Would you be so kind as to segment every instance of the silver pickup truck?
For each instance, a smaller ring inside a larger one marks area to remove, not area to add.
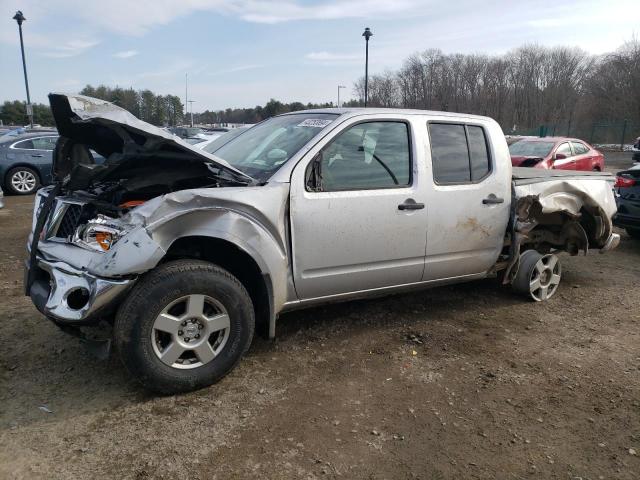
[[[54,184],[40,190],[36,197],[25,279],[26,292],[40,311],[65,331],[87,338],[98,324],[109,326],[104,346],[112,341],[127,369],[148,388],[163,393],[187,391],[212,384],[229,372],[249,347],[255,331],[273,338],[279,313],[306,306],[497,276],[534,301],[545,301],[555,294],[561,279],[560,251],[575,255],[593,248],[603,252],[616,247],[620,237],[611,231],[614,212],[613,177],[607,174],[512,168],[508,148],[500,126],[490,118],[455,113],[385,109],[334,109],[301,111],[274,117],[248,129],[211,153],[197,148],[109,103],[87,97],[50,94],[50,104],[61,136],[54,152]],[[92,150],[108,160],[102,164],[93,163]]]

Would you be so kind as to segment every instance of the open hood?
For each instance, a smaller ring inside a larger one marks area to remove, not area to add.
[[[89,172],[85,170],[81,175],[86,179],[96,176],[111,168],[119,168],[132,157],[146,157],[151,166],[154,161],[154,154],[165,156],[175,155],[177,161],[200,161],[222,170],[237,179],[242,179],[252,184],[254,179],[230,165],[222,159],[190,145],[171,133],[140,120],[126,110],[106,101],[84,96],[59,93],[50,93],[49,98],[52,111],[61,140],[54,153],[53,164],[53,172],[56,180],[61,181],[76,169],[80,164],[87,165],[90,161],[91,155],[86,155],[89,148],[107,159],[105,163]],[[85,146],[85,154],[62,154],[64,142]]]

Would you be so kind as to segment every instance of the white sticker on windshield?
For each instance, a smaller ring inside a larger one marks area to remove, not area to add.
[[[307,119],[297,125],[299,127],[307,127],[322,128],[331,123],[332,121],[333,120],[319,119]]]

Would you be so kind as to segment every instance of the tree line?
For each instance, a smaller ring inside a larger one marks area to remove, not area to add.
[[[413,108],[478,114],[489,116],[497,120],[506,132],[536,129],[541,125],[562,125],[562,135],[568,131],[585,130],[597,122],[616,123],[626,121],[640,128],[640,43],[635,38],[612,53],[598,56],[590,55],[578,48],[526,45],[502,55],[466,54],[446,54],[438,49],[429,49],[412,55],[405,60],[400,69],[370,76],[368,88],[368,106]],[[364,101],[364,77],[355,82],[355,90],[360,101]]]

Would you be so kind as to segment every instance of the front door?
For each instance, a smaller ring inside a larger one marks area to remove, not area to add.
[[[330,140],[307,162],[301,161],[292,174],[290,207],[294,281],[299,299],[307,299],[418,282],[423,274],[426,236],[427,214],[425,207],[425,195],[421,192],[410,123],[400,119],[361,121],[344,128]]]
[[[510,159],[507,151],[496,151],[491,147],[490,134],[482,124],[443,122],[428,123],[433,185],[427,200],[430,207],[424,280],[439,280],[486,272],[493,267],[501,251],[509,217],[511,193],[511,178],[508,174]],[[493,133],[496,138],[502,133],[497,129]]]
[[[571,170],[576,170],[575,158],[569,142],[563,142],[558,146],[553,154],[554,161],[553,166],[554,169]],[[566,158],[557,158],[558,154],[563,156]]]

